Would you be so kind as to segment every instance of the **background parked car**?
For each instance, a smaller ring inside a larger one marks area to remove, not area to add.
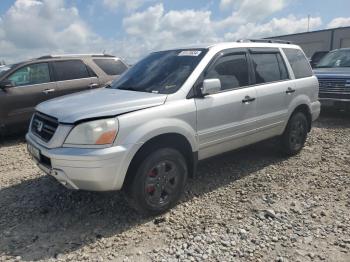
[[[323,57],[329,53],[329,51],[318,51],[316,52],[312,55],[312,56],[310,60],[310,65],[311,63],[312,68],[316,67],[316,66],[320,61]]]
[[[350,110],[350,48],[343,48],[345,49],[340,49],[329,52],[316,66],[314,71],[319,80],[320,87],[319,92],[319,98],[321,103],[323,107],[332,107],[337,108],[346,109]]]
[[[100,54],[102,55],[64,55],[58,56],[50,55],[12,65],[2,66],[0,69],[0,132],[9,131],[10,127],[22,128],[27,126],[34,111],[34,107],[41,102],[60,96],[72,93],[104,86],[108,84],[115,78],[122,74],[129,67],[121,59],[110,55]]]

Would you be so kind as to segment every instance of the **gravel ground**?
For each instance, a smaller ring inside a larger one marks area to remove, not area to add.
[[[197,179],[190,180],[182,203],[163,216],[155,218],[142,218],[128,207],[120,193],[97,193],[69,191],[61,186],[52,178],[41,173],[28,157],[24,141],[19,138],[6,138],[0,145],[0,261],[15,260],[75,261],[79,260],[104,261],[254,261],[350,261],[350,114],[333,114],[322,115],[315,126],[302,153],[292,158],[282,158],[271,142],[266,142],[208,160],[200,164]]]

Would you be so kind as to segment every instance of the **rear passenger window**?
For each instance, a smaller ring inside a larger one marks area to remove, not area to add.
[[[93,61],[108,75],[121,75],[127,68],[125,65],[125,64],[118,60],[112,59],[94,59]]]
[[[73,60],[69,61],[58,61],[54,62],[54,64],[56,75],[58,81],[71,80],[76,79],[89,78],[89,75],[88,70],[86,66],[82,61],[78,60]]]
[[[301,50],[285,48],[283,50],[286,55],[293,70],[296,79],[302,78],[309,77],[313,75],[310,64],[309,63],[307,59]]]
[[[232,54],[219,58],[218,60],[212,68],[208,72],[205,76],[205,80],[206,79],[218,78],[221,82],[221,89],[224,90],[246,86],[249,84],[249,78],[247,58],[245,54]]]
[[[253,53],[251,55],[254,69],[255,73],[256,84],[258,84],[278,81],[285,80],[289,78],[285,64],[282,58],[280,53]]]

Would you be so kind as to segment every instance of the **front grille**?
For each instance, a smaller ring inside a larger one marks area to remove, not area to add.
[[[350,94],[350,78],[319,78],[319,89],[320,93],[336,93],[341,95],[342,94]]]
[[[49,142],[55,133],[56,130],[58,126],[58,121],[57,119],[43,114],[38,112],[37,111],[34,115],[31,126],[31,129],[32,133],[41,139],[46,142]]]

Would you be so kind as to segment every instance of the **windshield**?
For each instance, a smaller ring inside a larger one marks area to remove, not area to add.
[[[16,65],[2,65],[4,66],[0,66],[0,79],[3,75],[7,74],[5,73],[7,72],[15,66]]]
[[[323,58],[320,61],[317,65],[316,67],[319,68],[326,68],[345,67],[350,67],[350,49],[346,49],[348,50],[337,50],[329,53]]]
[[[131,68],[117,80],[113,82],[111,88],[144,92],[150,92],[164,94],[170,94],[176,92],[183,84],[187,79],[204,56],[207,51],[206,49],[201,49],[191,50],[185,49],[187,50],[177,50],[165,51],[153,53],[143,59]]]

